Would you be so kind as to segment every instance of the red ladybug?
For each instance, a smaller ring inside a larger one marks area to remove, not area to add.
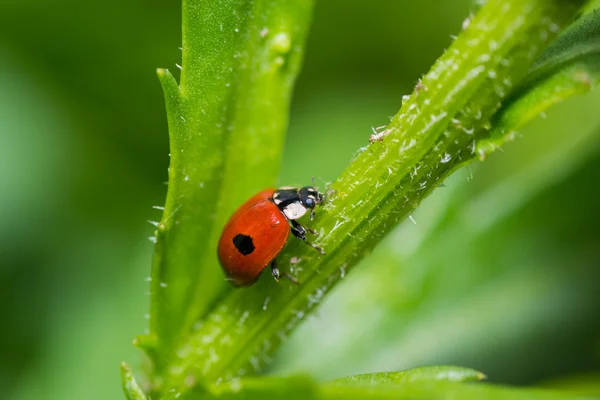
[[[285,245],[290,231],[298,238],[310,245],[322,254],[326,254],[322,249],[307,241],[306,232],[318,235],[315,230],[301,225],[296,220],[304,216],[310,209],[310,219],[313,219],[316,206],[323,203],[325,197],[310,185],[302,188],[284,187],[277,190],[271,188],[261,191],[246,202],[236,211],[225,226],[218,245],[218,256],[221,266],[231,282],[236,286],[247,286],[253,284],[258,278],[265,267],[270,263],[273,277],[277,282],[280,277],[280,273],[276,265],[275,258]],[[297,283],[295,279],[286,273],[289,279]]]

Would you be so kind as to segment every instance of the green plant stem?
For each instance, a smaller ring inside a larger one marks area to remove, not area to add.
[[[178,387],[198,376],[208,380],[225,379],[259,370],[261,366],[304,316],[320,302],[325,294],[396,225],[402,220],[453,171],[475,157],[476,142],[489,136],[490,120],[514,87],[519,84],[534,60],[566,23],[570,21],[584,1],[540,0],[488,0],[457,39],[423,79],[410,97],[405,98],[401,110],[392,120],[383,139],[362,150],[333,185],[335,191],[313,224],[322,232],[317,243],[328,251],[326,256],[319,255],[303,243],[291,242],[279,259],[281,266],[293,266],[301,283],[299,288],[283,284],[278,286],[269,279],[262,279],[254,287],[231,292],[206,319],[181,350],[176,366],[169,378],[169,386]]]
[[[162,376],[169,372],[175,352],[179,350],[196,323],[220,294],[232,288],[225,281],[216,256],[216,244],[225,221],[236,207],[254,192],[274,184],[278,173],[292,87],[299,70],[312,10],[312,0],[228,0],[216,1],[184,0],[182,18],[183,31],[181,84],[166,70],[157,70],[165,94],[170,137],[170,162],[167,198],[161,222],[156,223],[155,246],[151,280],[150,334],[137,338],[136,343],[147,351],[154,364],[153,381],[154,391],[161,391]]]

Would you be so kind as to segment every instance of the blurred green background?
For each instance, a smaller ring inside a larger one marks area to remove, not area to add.
[[[123,359],[138,365],[142,355],[130,344],[133,336],[145,331],[148,302],[147,283],[152,248],[148,238],[159,212],[150,207],[163,204],[168,156],[167,126],[161,90],[155,75],[155,67],[175,68],[180,59],[180,2],[140,1],[0,0],[0,322],[0,399],[121,399],[118,364]],[[322,380],[356,373],[395,370],[436,363],[455,363],[480,369],[494,382],[525,384],[573,379],[580,386],[600,381],[600,188],[600,93],[592,93],[556,107],[524,130],[521,138],[484,163],[463,169],[432,195],[414,215],[415,224],[406,221],[328,297],[318,312],[307,320],[277,356],[270,373],[309,371]],[[282,168],[280,184],[308,184],[313,175],[324,181],[334,180],[358,148],[367,144],[372,126],[384,125],[400,106],[400,99],[443,51],[471,9],[470,0],[418,2],[326,0],[317,2],[304,68],[297,85]]]

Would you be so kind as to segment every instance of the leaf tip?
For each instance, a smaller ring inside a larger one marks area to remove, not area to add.
[[[156,73],[160,80],[166,77],[172,77],[172,75],[168,68],[157,68],[156,71]]]
[[[123,390],[128,400],[147,400],[147,397],[139,386],[133,375],[132,369],[127,363],[123,361],[120,365]]]
[[[131,369],[128,364],[124,361],[123,360],[120,364],[121,371],[122,375],[124,375],[128,373],[131,373]]]
[[[157,68],[156,73],[162,86],[164,92],[166,96],[174,96],[179,94],[179,86],[177,82],[174,77],[168,69],[162,68]]]

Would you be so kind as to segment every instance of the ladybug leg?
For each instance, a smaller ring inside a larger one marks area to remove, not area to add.
[[[306,231],[318,237],[319,236],[319,232],[312,228],[306,227],[305,226]]]
[[[317,237],[319,236],[319,232],[314,229],[309,227],[305,227],[301,225],[298,223],[297,225],[301,228]],[[310,219],[312,221],[314,217],[314,213],[315,209],[311,210]]]
[[[273,277],[277,283],[278,282],[279,282],[281,275],[281,274],[277,266],[276,259],[274,259],[271,263],[271,268]],[[283,276],[285,277],[293,283],[298,285],[299,281],[293,276],[289,273],[284,271]]]
[[[276,260],[274,258],[271,263],[271,267],[272,275],[275,281],[278,282],[279,282],[280,276],[280,272],[277,266]]]
[[[326,254],[323,249],[308,241],[306,237],[307,228],[306,228],[294,220],[291,221],[292,225],[291,232],[297,237],[312,247],[320,253],[324,255]],[[314,234],[316,233],[316,231],[308,227],[308,231]]]
[[[319,236],[319,232],[312,228],[303,226],[304,225],[299,224],[296,220],[291,220],[292,224],[294,228],[298,230],[299,233],[305,235],[307,231],[308,232],[318,237]],[[300,238],[305,241],[305,237],[304,239]],[[293,227],[292,230],[293,232]]]

